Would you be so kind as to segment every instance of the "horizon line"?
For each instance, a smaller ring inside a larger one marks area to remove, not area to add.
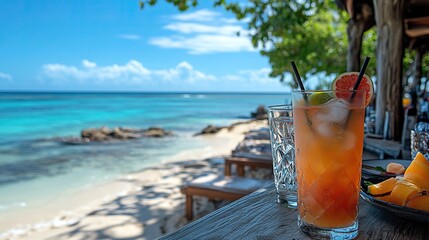
[[[111,91],[77,90],[0,90],[0,94],[7,93],[77,93],[82,93],[97,94],[95,93],[104,94],[146,94],[150,93],[155,94],[289,94],[293,91],[277,92],[268,92],[245,91]]]

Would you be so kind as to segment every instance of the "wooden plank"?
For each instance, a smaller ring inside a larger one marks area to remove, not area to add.
[[[270,185],[236,201],[201,218],[187,225],[175,232],[161,238],[162,239],[311,239],[301,231],[297,225],[297,211],[289,208],[285,208],[276,203],[276,197],[274,183]],[[373,207],[361,200],[359,214],[359,234],[357,239],[398,239],[405,240],[426,239],[429,234],[429,229],[426,224],[403,220],[381,211]]]
[[[426,26],[424,27],[429,26],[429,17],[421,17],[417,18],[409,18],[405,19],[405,24],[406,22],[407,26],[412,28],[413,27]]]
[[[422,37],[426,35],[429,35],[429,17],[421,17],[417,18],[413,18],[405,19],[405,33],[410,37],[415,38]]]
[[[266,185],[273,181],[269,180],[253,179],[248,178],[230,177],[217,177],[214,175],[209,176],[201,177],[190,182],[185,186],[180,191],[186,195],[186,218],[190,220],[193,216],[193,197],[194,195],[206,197],[210,199],[218,199],[234,201]]]
[[[428,35],[429,35],[429,27],[427,28],[410,29],[406,29],[405,31],[408,36],[414,38],[422,37]]]

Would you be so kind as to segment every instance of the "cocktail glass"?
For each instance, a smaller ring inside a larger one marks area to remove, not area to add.
[[[358,230],[358,205],[361,175],[364,129],[365,107],[365,91],[295,91],[292,93],[295,142],[295,152],[297,172],[298,192],[298,208],[299,212],[298,223],[302,230],[311,236],[318,238],[345,239],[351,239],[357,236]]]
[[[295,156],[295,151],[293,135],[294,129],[292,113],[293,113],[292,105],[275,105],[268,107],[268,117],[270,129],[270,134],[273,162],[273,168],[274,178],[277,195],[277,202],[287,207],[293,208],[297,208],[297,186],[296,179]]]

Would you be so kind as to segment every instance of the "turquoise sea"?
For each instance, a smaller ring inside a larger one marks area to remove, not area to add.
[[[195,140],[193,135],[209,124],[225,126],[234,122],[247,120],[250,116],[250,112],[255,111],[258,105],[282,104],[290,100],[290,94],[189,93],[15,93],[0,93],[0,217],[2,212],[34,207],[49,201],[65,192],[116,178],[121,175],[159,164],[162,159],[180,152],[204,147],[204,143]],[[101,126],[143,128],[158,126],[174,132],[175,136],[156,139],[145,138],[114,143],[82,145],[64,145],[55,140],[56,137],[79,136],[81,129]]]

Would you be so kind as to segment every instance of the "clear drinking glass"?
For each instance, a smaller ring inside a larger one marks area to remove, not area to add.
[[[270,134],[273,162],[273,167],[274,177],[277,194],[277,201],[283,205],[292,208],[296,208],[297,204],[297,186],[296,179],[295,156],[294,140],[293,137],[294,129],[292,113],[293,113],[292,105],[277,105],[268,107],[268,115],[270,130]]]
[[[304,232],[318,239],[322,238],[341,239],[352,239],[358,235],[358,205],[361,175],[364,130],[365,108],[365,91],[294,91],[292,95],[293,103],[293,110],[298,191],[298,208],[299,212],[298,223]]]
[[[425,123],[421,122],[422,123],[418,123],[416,129],[412,130],[411,131],[411,159],[414,159],[417,153],[418,152],[422,153],[426,158],[429,158],[429,123]],[[426,130],[423,126],[420,130],[418,126],[422,126],[424,125],[428,126]]]

